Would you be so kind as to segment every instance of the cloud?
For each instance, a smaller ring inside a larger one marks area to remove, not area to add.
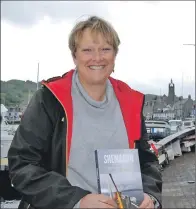
[[[182,72],[184,79],[183,86],[184,98],[189,94],[195,96],[194,88],[195,84],[195,48],[192,46],[183,46],[184,43],[195,43],[195,2],[161,2],[154,4],[151,2],[122,1],[110,2],[55,2],[44,2],[39,1],[31,2],[24,1],[24,3],[13,2],[13,5],[8,7],[8,2],[3,2],[4,7],[0,9],[4,10],[3,20],[1,20],[1,76],[2,80],[17,79],[36,81],[37,66],[37,62],[40,61],[40,80],[59,75],[61,75],[74,67],[70,52],[68,46],[68,36],[73,26],[79,17],[85,14],[96,14],[103,17],[112,23],[119,34],[121,41],[120,49],[116,62],[114,77],[129,83],[131,87],[143,92],[148,93],[160,94],[160,88],[163,94],[168,94],[168,84],[172,77],[176,85],[176,95],[181,96],[182,76]],[[7,3],[7,9],[5,9],[5,3]]]
[[[123,80],[131,84],[135,87],[146,93],[153,92],[160,93],[160,88],[167,96],[168,92],[168,84],[172,77],[176,83],[176,91],[177,95],[181,95],[182,78],[182,74],[184,74],[184,96],[186,96],[190,93],[195,97],[194,87],[195,85],[195,48],[192,46],[183,46],[184,43],[195,43],[195,11],[194,2],[161,2],[155,5],[150,3],[126,1],[126,3],[116,2],[111,5],[110,10],[110,16],[113,23],[120,36],[122,42],[120,48],[116,63],[115,77]],[[114,15],[120,11],[124,11],[118,16]]]
[[[66,20],[67,21],[75,19],[75,17],[79,17],[85,15],[96,15],[103,16],[107,15],[108,11],[108,6],[104,2],[100,2],[92,1],[94,2],[84,1],[72,1],[74,2],[68,1],[2,1],[1,6],[1,16],[2,20],[8,21],[14,24],[22,26],[31,26],[38,23],[42,19],[46,16],[50,17],[55,22]]]

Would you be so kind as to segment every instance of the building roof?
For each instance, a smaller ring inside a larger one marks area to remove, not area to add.
[[[160,109],[161,110],[166,107],[166,104],[163,102],[156,102],[154,108],[154,110]]]
[[[189,99],[182,99],[184,100],[180,100],[174,103],[174,107],[185,104],[188,100]]]

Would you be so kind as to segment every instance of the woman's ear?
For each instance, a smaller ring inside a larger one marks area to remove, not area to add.
[[[75,55],[76,54],[72,55],[73,63],[74,61],[75,66],[77,66],[77,60]]]
[[[114,63],[113,70],[112,72],[114,72],[115,65]]]

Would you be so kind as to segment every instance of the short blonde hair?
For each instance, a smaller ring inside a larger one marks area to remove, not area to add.
[[[75,57],[75,53],[77,49],[78,43],[82,36],[84,30],[86,29],[90,29],[92,33],[98,34],[99,33],[100,33],[105,37],[108,43],[108,44],[112,45],[114,49],[116,54],[118,53],[118,48],[120,44],[120,40],[118,35],[112,25],[103,19],[96,16],[91,16],[86,20],[78,22],[74,27],[71,32],[69,38],[69,48],[71,52],[73,57]]]

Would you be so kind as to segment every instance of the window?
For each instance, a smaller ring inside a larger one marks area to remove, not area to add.
[[[191,122],[184,122],[184,126],[191,126]]]
[[[183,124],[179,121],[171,121],[168,123],[172,126],[176,126],[181,125]]]

